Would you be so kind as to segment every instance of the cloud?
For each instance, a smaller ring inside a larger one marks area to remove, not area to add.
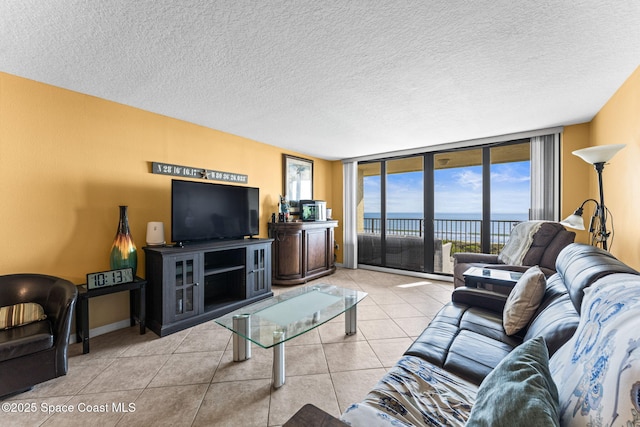
[[[469,170],[463,170],[453,175],[459,185],[463,187],[469,187],[475,190],[480,190],[482,187],[482,174]]]
[[[492,168],[491,178],[492,182],[511,183],[526,183],[530,182],[530,174],[529,169],[527,164],[526,170],[523,170],[523,167],[514,167],[509,164],[504,165],[494,165]]]
[[[508,165],[493,165],[491,175],[491,183],[512,183],[516,184],[521,183],[526,183],[530,182],[529,170],[520,170],[523,168],[515,168]],[[480,190],[482,187],[482,174],[472,170],[466,169],[467,170],[462,170],[454,174],[454,178],[459,185],[463,187],[471,188],[475,190]]]

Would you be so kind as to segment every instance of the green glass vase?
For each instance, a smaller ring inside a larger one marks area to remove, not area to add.
[[[137,269],[137,250],[130,231],[128,217],[127,206],[120,206],[120,215],[118,228],[112,247],[110,257],[110,265],[111,269],[115,269],[132,268],[134,277]]]

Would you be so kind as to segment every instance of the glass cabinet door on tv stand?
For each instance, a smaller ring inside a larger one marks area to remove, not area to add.
[[[247,259],[246,263],[247,267],[247,296],[252,297],[260,295],[270,291],[271,283],[271,243],[266,243],[262,245],[256,245],[252,247],[248,247],[246,253]]]
[[[201,312],[200,304],[201,294],[199,287],[201,281],[199,263],[199,257],[196,255],[187,255],[183,256],[176,256],[171,262],[172,273],[170,275],[174,282],[173,287],[174,298],[169,297],[167,300],[171,304],[167,304],[166,308],[168,312],[172,313],[171,321],[179,320],[193,316]]]

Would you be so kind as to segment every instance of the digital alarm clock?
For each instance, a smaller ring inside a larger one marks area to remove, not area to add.
[[[134,281],[133,271],[132,268],[125,268],[123,269],[118,269],[100,272],[90,273],[86,275],[86,281],[88,290],[101,288],[120,284],[129,283]]]

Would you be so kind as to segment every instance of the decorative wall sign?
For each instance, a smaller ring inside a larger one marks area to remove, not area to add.
[[[240,183],[248,183],[248,175],[226,172],[176,165],[156,162],[152,162],[152,173],[157,174],[194,178]]]

